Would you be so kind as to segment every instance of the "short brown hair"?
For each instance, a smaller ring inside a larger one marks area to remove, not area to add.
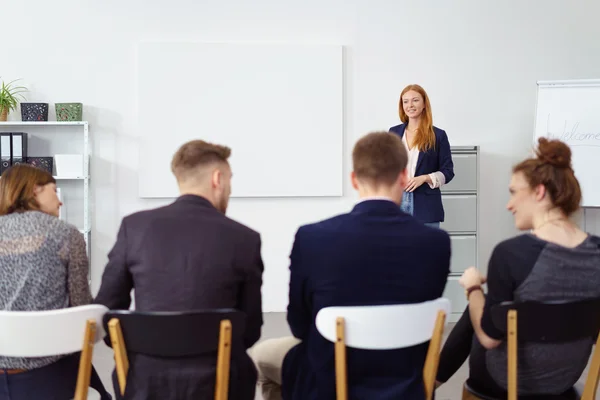
[[[380,183],[390,185],[394,183],[398,178],[399,174],[406,168],[408,161],[408,153],[402,141],[399,136],[393,133],[385,132],[371,132],[358,140],[354,147],[352,155],[353,163],[353,168],[357,178],[363,180],[373,183]]]
[[[549,140],[543,137],[538,139],[538,147],[536,150],[536,157],[527,159],[513,167],[513,173],[521,172],[532,189],[541,184],[545,187],[548,194],[553,205],[561,209],[564,214],[569,216],[579,208],[581,200],[581,188],[572,168],[571,163],[571,151],[568,145],[559,140]]]
[[[21,212],[33,210],[40,211],[40,206],[35,198],[35,187],[57,182],[50,173],[39,168],[25,164],[18,164],[5,171],[0,178],[0,215],[6,215],[15,212]]]
[[[174,155],[171,164],[171,169],[177,180],[185,179],[189,172],[193,171],[198,167],[215,163],[222,162],[226,163],[231,153],[231,149],[225,146],[214,144],[201,140],[192,140],[182,145]]]

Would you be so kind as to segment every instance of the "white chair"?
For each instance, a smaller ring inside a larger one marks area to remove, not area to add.
[[[105,336],[105,332],[102,326],[102,317],[109,310],[103,305],[86,305],[63,309],[43,311],[0,311],[0,355],[10,357],[45,357],[73,353],[81,351],[81,355],[74,400],[86,400],[90,382],[93,350],[94,344]]]
[[[329,307],[320,310],[316,317],[316,327],[322,336],[335,344],[335,360],[337,400],[347,400],[347,379],[346,346],[359,349],[382,350],[398,349],[413,346],[430,341],[429,347],[423,372],[426,397],[428,400],[432,399],[439,360],[439,356],[446,316],[450,311],[450,300],[443,298],[416,304],[389,305],[377,306],[351,306]]]

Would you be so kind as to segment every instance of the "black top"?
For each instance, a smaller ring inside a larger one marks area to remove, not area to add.
[[[530,234],[524,234],[500,243],[495,248],[490,259],[488,270],[488,292],[482,319],[482,329],[490,337],[496,339],[504,339],[504,334],[493,325],[491,308],[505,301],[521,302],[526,301],[576,300],[600,297],[600,237],[589,235],[578,247],[568,248],[545,241]],[[590,338],[567,343],[529,343],[519,345],[519,363],[518,368],[520,393],[560,393],[566,391],[578,380],[586,366],[594,340]],[[486,359],[489,372],[500,386],[506,388],[506,341],[499,346],[487,352]]]

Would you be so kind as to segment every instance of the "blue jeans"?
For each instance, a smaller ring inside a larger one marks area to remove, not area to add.
[[[411,215],[414,215],[414,192],[403,192],[402,200],[400,207],[401,211],[405,212]],[[424,223],[424,225],[432,227],[439,228],[440,226],[440,222],[427,222],[429,223]]]

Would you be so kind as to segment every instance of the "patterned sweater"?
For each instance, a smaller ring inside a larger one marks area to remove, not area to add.
[[[88,281],[88,261],[85,242],[83,236],[75,227],[64,222],[53,216],[37,211],[28,211],[0,216],[0,310],[17,311],[33,311],[58,309],[92,303],[92,298]],[[57,361],[61,356],[37,358],[0,357],[0,368],[15,369],[32,369],[41,367]]]

